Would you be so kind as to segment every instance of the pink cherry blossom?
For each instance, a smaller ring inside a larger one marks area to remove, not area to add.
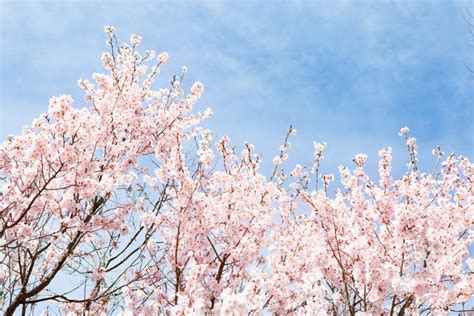
[[[333,174],[319,174],[327,143],[314,143],[314,154],[307,164],[287,166],[291,148],[290,137],[296,136],[296,129],[291,126],[273,161],[273,172],[269,176],[261,173],[263,159],[250,142],[234,147],[228,137],[216,135],[201,124],[213,115],[212,109],[197,106],[205,85],[196,81],[188,92],[182,86],[187,67],[164,88],[151,88],[168,58],[168,53],[160,53],[157,61],[152,50],[142,57],[135,48],[141,43],[141,36],[131,35],[130,44],[117,47],[114,27],[105,26],[111,51],[101,57],[106,72],[78,82],[88,106],[79,109],[69,95],[50,98],[49,108],[19,135],[8,137],[0,147],[0,311],[6,315],[38,311],[34,306],[47,306],[47,312],[68,314],[175,315],[281,315],[396,315],[427,314],[441,315],[460,309],[474,294],[474,262],[468,251],[474,236],[474,166],[465,156],[445,155],[438,147],[434,152],[437,159],[435,171],[426,174],[418,167],[416,139],[408,136],[409,128],[399,130],[408,150],[408,170],[398,179],[392,173],[392,149],[388,147],[379,150],[378,179],[373,180],[366,174],[367,154],[355,154],[353,167],[339,166],[339,186]]]

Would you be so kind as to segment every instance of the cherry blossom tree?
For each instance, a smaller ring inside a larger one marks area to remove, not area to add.
[[[289,175],[282,170],[296,130],[291,126],[274,161],[274,172],[267,177],[260,172],[261,157],[248,142],[239,154],[226,136],[213,142],[212,132],[201,127],[202,120],[212,116],[212,109],[196,112],[194,107],[205,87],[197,81],[187,94],[181,86],[187,69],[172,78],[169,88],[151,88],[169,54],[146,51],[143,56],[136,52],[142,38],[132,34],[129,44],[119,45],[113,27],[105,27],[111,52],[101,55],[107,74],[93,74],[94,83],[79,79],[88,107],[74,108],[71,96],[52,97],[47,113],[40,115],[21,135],[9,137],[0,147],[0,310],[6,315],[34,313],[153,315],[193,315],[214,314],[229,315],[296,314],[325,315],[444,313],[466,309],[463,305],[474,293],[474,261],[467,250],[474,238],[474,168],[467,158],[444,154],[438,147],[434,152],[437,162],[432,174],[424,174],[417,166],[416,140],[408,136],[408,127],[400,131],[407,145],[409,156],[408,171],[397,181],[391,176],[391,148],[380,150],[379,179],[374,183],[364,171],[367,156],[359,154],[354,157],[354,168],[340,167],[341,187],[330,191],[335,175],[319,175],[326,143],[316,143],[313,161],[305,166],[297,165]]]
[[[431,175],[422,173],[417,168],[416,139],[408,137],[408,128],[402,128],[400,133],[406,140],[410,158],[408,165],[410,169],[401,179],[395,180],[391,177],[391,148],[385,148],[379,151],[379,184],[372,182],[363,170],[367,157],[364,153],[356,155],[353,161],[355,166],[353,170],[343,166],[339,167],[342,186],[332,198],[328,193],[327,188],[334,175],[322,175],[322,187],[310,189],[311,173],[305,172],[298,165],[293,172],[294,180],[291,185],[294,190],[287,202],[286,212],[282,211],[282,229],[275,234],[272,242],[273,248],[269,258],[272,273],[264,279],[270,294],[269,302],[275,312],[302,311],[312,314],[322,311],[332,314],[354,315],[363,313],[378,314],[444,314],[450,311],[464,311],[463,305],[474,293],[473,259],[469,257],[468,247],[473,241],[474,212],[473,201],[474,168],[467,158],[451,155],[443,161],[443,154],[438,147],[433,153],[441,161]],[[313,173],[317,176],[319,163],[323,158],[324,144],[316,144]],[[311,209],[309,214],[298,215],[295,198]]]

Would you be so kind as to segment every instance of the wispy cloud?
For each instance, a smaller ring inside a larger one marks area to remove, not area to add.
[[[1,2],[1,85],[2,139],[9,133],[16,133],[36,115],[46,109],[47,100],[51,95],[64,92],[73,94],[80,103],[80,93],[74,83],[81,77],[90,77],[91,72],[100,71],[99,54],[105,47],[102,29],[105,24],[115,25],[124,42],[132,32],[144,36],[143,47],[169,51],[172,60],[163,73],[163,82],[185,63],[190,69],[188,80],[202,80],[207,86],[201,106],[213,105],[216,115],[208,124],[219,134],[229,134],[236,142],[253,141],[266,157],[271,158],[288,126],[293,123],[301,132],[294,142],[294,160],[303,161],[310,159],[313,140],[326,140],[329,144],[327,169],[334,171],[336,165],[349,162],[355,152],[368,152],[375,168],[375,155],[380,146],[391,145],[400,151],[399,162],[403,159],[403,145],[396,135],[399,127],[409,125],[418,137],[423,160],[427,161],[431,147],[440,144],[447,150],[473,156],[473,83],[462,62],[473,53],[465,44],[468,38],[467,30],[461,15],[466,2],[392,1],[344,1],[238,2],[213,1],[205,2],[139,2],[132,4],[105,2],[47,2]]]

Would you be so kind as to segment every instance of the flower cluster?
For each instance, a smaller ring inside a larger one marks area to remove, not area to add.
[[[261,157],[252,144],[246,142],[240,156],[225,135],[212,147],[212,131],[202,128],[201,121],[212,116],[211,108],[195,113],[194,108],[204,89],[203,83],[195,82],[187,94],[181,86],[187,68],[183,67],[179,76],[174,76],[169,87],[156,90],[150,88],[169,54],[147,51],[143,57],[135,49],[141,42],[141,36],[132,35],[129,43],[118,47],[114,27],[104,28],[112,52],[101,55],[107,74],[94,74],[93,81],[79,80],[89,107],[76,109],[71,96],[51,97],[48,112],[41,115],[20,135],[9,137],[0,147],[0,311],[8,316],[22,311],[35,313],[46,302],[48,310],[66,314],[108,314],[120,311],[121,315],[198,315],[287,314],[296,315],[443,314],[458,309],[474,295],[474,262],[468,250],[474,239],[474,165],[465,157],[445,156],[438,147],[435,152],[440,168],[429,175],[418,170],[416,140],[408,136],[409,128],[402,128],[399,133],[405,140],[410,158],[409,170],[397,180],[392,174],[392,150],[389,146],[379,151],[379,180],[372,183],[365,171],[368,156],[358,153],[353,160],[355,168],[339,166],[341,185],[334,193],[327,190],[335,178],[333,174],[319,175],[327,143],[314,143],[314,156],[308,166],[296,165],[288,176],[283,169],[296,129],[291,126],[275,158],[273,174],[268,178],[260,172]],[[315,174],[316,186],[309,187]]]

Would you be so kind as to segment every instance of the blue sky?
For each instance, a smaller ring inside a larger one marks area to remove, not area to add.
[[[73,95],[77,106],[83,106],[82,95],[76,84],[78,78],[91,78],[92,72],[101,72],[100,55],[105,49],[104,25],[116,26],[120,41],[127,42],[132,32],[143,36],[142,48],[169,52],[170,60],[161,77],[164,83],[185,64],[188,68],[187,85],[198,79],[207,87],[198,109],[213,106],[215,117],[206,124],[218,135],[229,135],[237,145],[248,139],[266,159],[263,171],[270,173],[271,161],[290,124],[298,128],[298,136],[294,138],[290,163],[311,161],[314,140],[329,142],[323,171],[336,172],[338,164],[350,164],[354,154],[364,152],[368,154],[369,170],[377,170],[377,150],[388,145],[394,147],[395,172],[400,174],[407,160],[406,149],[397,134],[400,127],[407,125],[418,140],[422,170],[432,170],[431,148],[440,144],[446,153],[453,151],[473,158],[473,135],[474,82],[464,64],[474,64],[474,48],[469,48],[469,33],[461,15],[469,5],[473,11],[473,2],[467,1],[241,1],[237,3],[218,1],[182,1],[116,2],[66,1],[62,3],[35,1],[2,1],[0,5],[1,111],[1,138],[21,132],[21,127],[46,110],[51,95],[66,93]]]
[[[400,128],[407,125],[418,140],[421,169],[430,172],[434,163],[430,150],[439,144],[445,152],[468,156],[474,161],[474,79],[464,65],[474,65],[474,47],[469,47],[470,39],[462,14],[468,6],[474,13],[474,2],[469,0],[451,1],[249,1],[128,1],[65,1],[61,3],[41,1],[2,1],[0,7],[0,136],[2,141],[10,134],[17,134],[39,114],[46,111],[50,96],[66,93],[73,96],[78,107],[84,106],[81,92],[76,83],[79,78],[91,78],[92,73],[103,71],[99,57],[106,48],[103,25],[115,25],[120,40],[125,43],[133,32],[143,37],[142,48],[169,52],[170,59],[161,76],[163,85],[185,64],[188,68],[186,86],[199,79],[206,85],[205,92],[197,110],[212,106],[215,116],[205,124],[212,129],[217,137],[228,134],[236,145],[249,140],[264,157],[263,173],[269,175],[273,167],[271,161],[291,124],[298,129],[290,156],[290,165],[311,161],[314,141],[327,141],[328,147],[322,171],[336,173],[339,164],[350,165],[353,155],[360,152],[367,153],[369,174],[375,175],[377,168],[377,153],[380,148],[391,145],[394,150],[394,173],[400,176],[408,159],[403,141],[397,135]]]

